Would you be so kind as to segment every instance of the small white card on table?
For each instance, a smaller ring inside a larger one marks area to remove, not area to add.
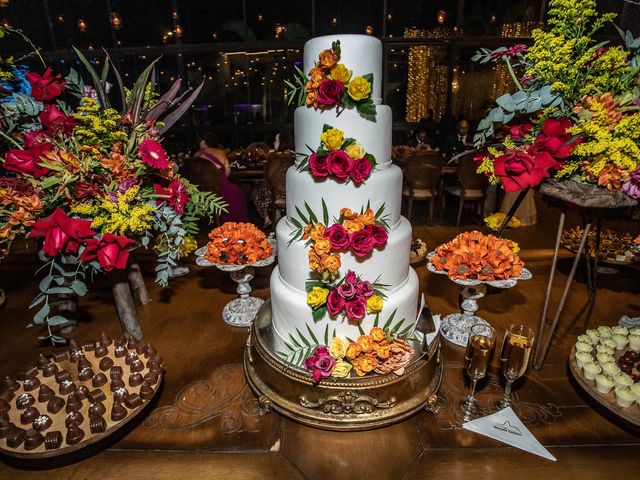
[[[544,448],[519,419],[510,407],[508,407],[493,414],[470,421],[463,424],[463,428],[494,439],[523,450],[553,461],[557,459]]]

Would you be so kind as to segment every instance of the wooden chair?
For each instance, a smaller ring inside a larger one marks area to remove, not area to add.
[[[477,166],[474,157],[478,151],[472,150],[461,156],[458,162],[457,177],[460,185],[445,186],[442,198],[442,209],[444,212],[445,202],[445,192],[459,197],[459,205],[457,217],[456,226],[459,227],[462,213],[465,202],[470,201],[479,204],[480,217],[484,218],[484,206],[488,181],[486,176],[477,173]]]
[[[183,175],[188,181],[197,186],[201,191],[210,192],[215,194],[219,194],[220,188],[221,177],[224,173],[219,169],[210,161],[203,158],[195,157],[185,158],[183,166]],[[220,225],[219,217],[217,214],[213,224]]]
[[[437,195],[441,176],[442,164],[442,158],[440,152],[436,151],[416,151],[411,157],[407,158],[404,167],[404,173],[405,187],[403,191],[403,195],[408,197],[408,206],[407,217],[411,221],[412,209],[414,200],[422,200],[429,201],[429,219],[431,224],[433,224],[434,210],[434,200]]]
[[[288,169],[294,164],[295,158],[294,154],[290,152],[270,152],[264,170],[265,183],[270,187],[271,195],[270,217],[274,230],[277,220],[277,215],[279,210],[285,210],[286,206],[286,174]]]

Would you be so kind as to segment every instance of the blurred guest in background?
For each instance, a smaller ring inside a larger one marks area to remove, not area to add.
[[[428,150],[434,149],[434,141],[429,135],[425,127],[420,126],[415,132],[407,141],[407,145],[416,148],[420,148]]]
[[[445,138],[443,148],[446,153],[453,155],[460,153],[473,148],[473,136],[470,131],[469,123],[466,119],[462,119],[457,122],[456,132],[449,135]]]
[[[271,208],[272,197],[272,193],[266,182],[263,182],[251,191],[252,201],[258,213],[263,220],[263,228],[267,228],[271,225],[271,221],[269,213]],[[273,144],[275,152],[281,152],[294,151],[295,147],[293,135],[287,131],[276,133]]]
[[[244,193],[241,188],[234,184],[228,179],[231,169],[225,150],[219,145],[217,137],[212,133],[204,133],[200,139],[200,150],[193,156],[205,159],[213,163],[224,175],[220,175],[220,189],[218,193],[227,204],[227,211],[221,213],[220,220],[222,223],[230,221],[237,222],[250,222],[246,200]]]

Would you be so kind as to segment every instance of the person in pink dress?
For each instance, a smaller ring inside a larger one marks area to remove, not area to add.
[[[246,199],[243,190],[228,179],[231,169],[226,153],[219,145],[215,134],[211,133],[206,133],[201,136],[200,143],[200,149],[194,156],[205,159],[212,163],[224,174],[220,176],[220,189],[218,193],[227,204],[227,211],[221,213],[220,220],[222,223],[230,221],[235,222],[249,222],[250,220]]]

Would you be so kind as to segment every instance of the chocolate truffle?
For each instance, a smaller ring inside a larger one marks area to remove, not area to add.
[[[20,379],[23,380],[30,378],[33,378],[37,376],[38,372],[38,371],[37,367],[32,367],[23,373],[21,376],[24,375],[24,377]]]
[[[22,410],[27,408],[35,403],[35,398],[29,393],[22,393],[16,400],[16,405],[17,409]]]
[[[74,392],[67,397],[66,410],[67,413],[74,412],[76,412],[82,408],[82,402]]]
[[[148,400],[152,398],[154,394],[154,391],[151,385],[150,385],[145,381],[142,385],[140,389],[140,397],[145,400]]]
[[[24,444],[25,450],[30,451],[28,450],[33,450],[40,446],[44,441],[44,436],[38,431],[34,429],[28,429],[25,435]]]
[[[45,365],[49,363],[49,362],[45,356],[41,353],[38,358],[37,363],[39,369],[43,369]]]
[[[83,430],[77,426],[73,425],[67,429],[66,440],[67,444],[71,445],[75,444],[79,442],[84,438],[85,434]]]
[[[129,337],[127,341],[127,348],[130,350],[135,349],[136,345],[137,347],[138,341],[133,337]]]
[[[113,340],[108,336],[107,336],[105,332],[102,332],[99,340],[101,345],[107,347],[113,343]]]
[[[114,344],[116,347],[121,346],[125,346],[126,342],[126,339],[123,337],[125,336],[120,336],[114,340]]]
[[[113,394],[115,400],[122,403],[128,394],[128,391],[123,387],[116,389]]]
[[[90,379],[94,376],[94,373],[90,366],[86,367],[85,367],[80,370],[79,371],[78,376],[81,381],[86,381]]]
[[[83,352],[78,348],[70,351],[69,356],[70,360],[75,363],[76,362],[83,356]]]
[[[127,349],[123,346],[116,346],[114,352],[116,358],[121,358],[125,356],[127,352]]]
[[[1,418],[0,421],[0,439],[5,438],[7,434],[11,429],[15,427],[15,425],[14,424],[10,422],[8,418]]]
[[[94,402],[102,401],[106,399],[106,396],[104,392],[100,389],[95,389],[89,393],[88,397],[91,403],[96,403]]]
[[[120,402],[116,400],[113,405],[111,413],[111,419],[114,421],[119,421],[125,418],[128,414],[127,410]]]
[[[102,417],[106,411],[106,408],[102,402],[94,402],[96,403],[91,403],[89,407],[88,412],[90,418],[98,417]]]
[[[130,393],[125,399],[125,404],[127,408],[131,408],[131,409],[135,408],[139,406],[143,403],[143,401],[140,396],[136,393]]]
[[[92,434],[100,433],[105,431],[107,425],[105,419],[101,416],[93,418],[90,421],[90,430]]]
[[[95,352],[95,356],[98,358],[105,357],[107,354],[108,356],[108,351],[107,347],[103,345],[99,345],[98,347],[97,345]]]
[[[24,429],[17,427],[13,427],[7,434],[7,446],[11,448],[16,448],[20,446],[25,438],[26,432]]]
[[[38,397],[38,401],[42,403],[45,403],[55,396],[55,392],[48,386],[46,384],[42,384],[39,389]]]
[[[121,378],[123,374],[123,370],[122,367],[118,366],[112,366],[110,370],[110,378],[113,379],[117,378]]]
[[[7,376],[3,378],[2,384],[3,390],[12,392],[18,389],[19,385],[13,377]]]
[[[147,347],[144,353],[145,358],[149,359],[158,353],[156,351],[151,345],[147,345]]]
[[[50,450],[55,449],[60,447],[63,439],[61,431],[52,431],[46,433],[44,442],[46,450]]]
[[[83,355],[81,356],[80,356],[77,363],[77,367],[78,371],[88,367],[90,368],[91,366],[91,362]]]
[[[43,376],[46,377],[50,377],[54,375],[58,372],[58,366],[53,363],[47,363],[43,368]]]
[[[92,381],[92,386],[95,387],[100,387],[104,385],[108,382],[108,380],[105,374],[101,372],[98,373],[93,376]]]
[[[163,357],[156,353],[150,359],[151,362],[156,364],[159,366],[161,366],[163,362]]]
[[[75,390],[75,385],[72,381],[68,380],[64,380],[60,383],[59,388],[59,393],[62,395],[67,395],[71,393]]]
[[[116,378],[111,380],[110,387],[110,391],[114,392],[120,388],[127,386],[122,378]]]
[[[71,428],[73,426],[80,426],[84,420],[83,416],[80,412],[76,411],[77,412],[72,412],[67,414],[65,418],[65,425],[67,428]]]
[[[26,393],[34,390],[39,387],[41,383],[39,379],[36,377],[32,377],[24,380],[23,387]]]
[[[76,339],[70,339],[69,342],[69,346],[72,351],[75,350],[79,350],[80,348],[80,347]]]
[[[55,378],[58,383],[62,383],[62,382],[67,380],[71,380],[71,376],[69,371],[63,369],[56,372],[55,377]]]
[[[24,425],[31,423],[40,415],[39,411],[35,407],[31,406],[26,409],[21,413],[20,418],[20,422]]]
[[[105,371],[110,369],[114,365],[114,361],[109,357],[105,357],[100,360],[99,365],[100,370]]]
[[[138,373],[134,373],[129,376],[128,383],[129,381],[129,386],[134,387],[136,387],[142,384],[143,380],[142,374]]]
[[[130,371],[133,372],[140,372],[144,370],[144,365],[140,360],[136,360],[132,362],[130,366]]]
[[[57,413],[64,407],[65,403],[64,399],[60,397],[55,396],[49,400],[47,404],[47,411],[50,413],[55,414]]]
[[[143,355],[147,348],[148,344],[147,342],[142,341],[136,345],[136,347],[135,349],[138,355]]]
[[[86,352],[95,350],[96,346],[95,342],[91,341],[90,341],[83,343],[83,350]]]
[[[80,400],[83,400],[87,398],[89,394],[89,390],[86,386],[82,385],[77,388],[77,389],[75,393]]]
[[[15,391],[4,390],[0,395],[0,399],[1,398],[9,402],[13,399],[15,395]]]
[[[39,416],[35,418],[32,425],[33,429],[37,430],[38,431],[43,431],[49,428],[52,424],[53,423],[51,418],[47,415],[39,415]]]
[[[68,359],[69,358],[66,352],[58,352],[53,354],[53,359],[57,362],[61,362]]]
[[[10,419],[9,416],[8,412],[5,410],[0,410],[0,422],[9,422]]]
[[[125,359],[125,364],[129,366],[136,360],[138,360],[138,356],[135,352],[131,351],[129,351],[126,356]]]
[[[149,383],[151,385],[155,385],[158,381],[159,377],[159,373],[155,372],[150,372],[143,376],[145,381]]]

